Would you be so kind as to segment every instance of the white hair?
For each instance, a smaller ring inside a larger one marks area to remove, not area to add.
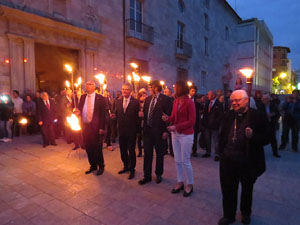
[[[240,90],[236,90],[232,92],[231,96],[237,95],[241,98],[248,98],[248,95],[246,91],[241,89]]]

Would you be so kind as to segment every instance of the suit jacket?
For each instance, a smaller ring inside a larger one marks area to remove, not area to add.
[[[40,100],[38,103],[39,106],[37,107],[38,111],[37,115],[38,121],[42,121],[45,125],[53,123],[55,118],[56,118],[56,107],[55,102],[49,99],[50,105],[50,110],[48,109],[43,100]]]
[[[205,128],[213,130],[218,130],[220,126],[222,120],[223,114],[224,116],[223,106],[218,100],[217,98],[210,111],[211,112],[208,112],[209,106],[209,100],[205,105],[202,123]]]
[[[268,132],[268,120],[265,114],[259,111],[254,109],[250,109],[248,116],[248,125],[253,131],[253,135],[248,143],[249,145],[248,149],[246,150],[247,154],[247,162],[245,163],[245,167],[252,176],[257,177],[261,175],[266,169],[264,150],[264,145],[267,145],[269,142],[269,138],[267,134]],[[227,144],[228,140],[228,135],[229,135],[235,120],[236,113],[232,110],[225,114],[220,128],[219,141],[219,148],[221,159],[225,157],[224,150]]]
[[[139,121],[138,113],[139,111],[140,105],[138,100],[132,97],[131,97],[128,105],[124,114],[123,103],[123,98],[121,99],[116,100],[115,104],[116,108],[116,116],[118,127],[119,135],[122,136],[134,136],[136,135],[138,131]]]
[[[172,109],[172,102],[171,98],[163,94],[160,94],[157,100],[157,102],[154,108],[153,115],[153,129],[154,129],[161,134],[164,132],[168,132],[167,129],[167,125],[162,119],[162,117],[163,113],[169,116],[171,115]],[[147,134],[147,131],[149,131],[148,120],[148,115],[152,98],[152,96],[148,96],[145,100],[144,109],[144,134]]]
[[[280,113],[278,107],[275,103],[270,103],[270,113],[271,113],[275,114],[269,118],[269,123],[272,128],[276,128],[278,123],[278,121],[280,117]],[[266,107],[263,103],[258,109],[259,110],[266,114],[267,115]]]
[[[107,106],[106,107],[106,102],[104,97],[98,94],[95,94],[95,99],[93,116],[91,122],[92,125],[95,131],[97,131],[100,129],[104,130],[105,128],[105,117]],[[80,110],[81,114],[82,115],[86,97],[87,97],[87,94],[85,94],[81,96],[78,108]],[[82,119],[81,121],[83,121]]]

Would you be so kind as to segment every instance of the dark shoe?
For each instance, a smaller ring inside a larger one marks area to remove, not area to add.
[[[54,142],[55,143],[51,143],[51,145],[56,146],[58,145]]]
[[[91,167],[90,169],[85,172],[85,174],[89,174],[96,170],[97,170],[97,168],[93,168]]]
[[[244,224],[250,224],[251,220],[251,217],[246,215],[242,215],[241,223],[242,222]]]
[[[206,158],[210,157],[210,154],[206,153],[203,155],[202,154],[202,158]]]
[[[162,176],[157,176],[155,181],[156,181],[157,184],[161,183],[162,180]]]
[[[177,188],[173,188],[171,192],[173,194],[178,193],[182,190],[184,190],[184,185],[180,186],[182,187],[175,189]]]
[[[141,152],[136,156],[138,157],[142,157],[142,153]]]
[[[143,185],[151,181],[151,178],[144,178],[138,182],[140,185]]]
[[[186,197],[190,196],[191,195],[193,191],[193,186],[192,189],[188,192],[187,192],[184,190],[183,196]]]
[[[71,144],[73,142],[71,141],[67,141],[67,144]]]
[[[50,145],[48,144],[43,144],[43,148],[47,147],[48,146]]]
[[[174,157],[174,153],[170,153],[171,156]]]
[[[193,157],[198,157],[198,153],[195,151],[193,151],[192,154]]]
[[[274,157],[280,158],[281,156],[278,154],[273,154]]]
[[[220,157],[219,156],[215,156],[214,161],[216,161],[216,162],[220,160]]]
[[[104,168],[100,168],[97,172],[96,175],[99,176],[103,174],[104,170]]]
[[[131,171],[129,176],[128,179],[130,180],[134,178],[135,172],[133,171]]]
[[[293,148],[292,151],[294,152],[298,152],[298,148]]]
[[[75,150],[79,148],[79,146],[75,146],[75,147],[71,149],[74,150]]]
[[[129,171],[127,168],[124,168],[117,173],[120,174],[121,174],[125,173]]]
[[[284,150],[286,146],[282,145],[280,145],[279,150]]]
[[[227,225],[231,224],[235,222],[235,220],[226,218],[223,218],[219,220],[218,225]]]

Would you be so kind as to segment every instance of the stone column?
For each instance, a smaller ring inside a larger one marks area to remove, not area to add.
[[[86,65],[86,61],[85,50],[84,48],[81,48],[79,52],[79,73],[82,77],[83,81],[83,85],[87,80]]]
[[[24,38],[24,59],[28,60],[25,62],[24,63],[25,82],[25,88],[27,88],[35,92],[36,87],[36,83],[35,64],[35,51],[34,40],[29,38]]]
[[[24,54],[23,40],[17,36],[8,34],[9,42],[10,65],[11,77],[11,89],[13,90],[17,90],[21,93],[20,94],[24,93],[25,86],[24,67],[24,63],[23,52]]]

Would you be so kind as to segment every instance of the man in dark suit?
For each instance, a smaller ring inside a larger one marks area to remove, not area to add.
[[[218,140],[218,135],[219,129],[223,115],[223,107],[216,97],[216,92],[212,90],[211,89],[208,93],[208,101],[205,106],[203,115],[203,119],[202,121],[205,128],[206,146],[206,153],[201,156],[205,158],[210,157],[211,153],[211,149],[213,145],[213,147],[215,152],[215,161],[219,161]]]
[[[126,173],[126,172],[130,171],[130,175],[129,175],[128,179],[132,179],[135,173],[136,159],[135,147],[136,143],[136,137],[138,130],[138,115],[140,106],[139,101],[131,96],[132,88],[130,84],[122,84],[122,98],[117,100],[115,104],[116,106],[116,114],[112,114],[110,118],[116,118],[117,120],[119,136],[119,143],[122,161],[124,165],[123,169],[118,172],[120,174]]]
[[[49,96],[47,92],[43,92],[40,100],[37,107],[38,111],[37,115],[39,127],[40,125],[43,139],[43,147],[47,147],[50,144],[56,146],[55,137],[54,126],[54,122],[57,121],[56,115],[55,104],[52,100],[49,99]]]
[[[65,95],[61,97],[60,102],[59,100],[60,112],[61,117],[60,120],[64,127],[64,132],[67,143],[70,144],[72,143],[72,132],[66,120],[66,118],[72,114],[73,110],[72,91],[73,90],[66,90]]]
[[[223,201],[223,211],[224,215],[218,224],[221,225],[226,225],[234,223],[235,219],[238,199],[238,187],[240,182],[242,187],[241,196],[241,200],[240,207],[242,215],[242,224],[249,224],[251,220],[252,197],[254,184],[255,184],[256,180],[266,169],[264,151],[264,145],[268,144],[268,123],[267,116],[263,113],[257,110],[248,107],[248,94],[243,90],[237,90],[232,93],[230,98],[233,110],[229,111],[224,117],[220,130],[219,142],[220,156],[220,179]]]
[[[82,133],[84,146],[87,153],[90,166],[90,169],[84,173],[89,174],[93,171],[97,170],[98,165],[98,170],[96,175],[101,175],[104,171],[104,161],[102,149],[103,143],[103,138],[105,127],[105,123],[106,103],[104,97],[95,93],[96,86],[93,81],[86,81],[86,90],[87,94],[82,95],[79,103],[78,110],[76,110],[76,115],[81,115],[82,121]]]
[[[262,103],[259,107],[258,105],[258,110],[262,111],[267,117],[268,118],[269,132],[268,132],[272,149],[274,157],[275,157],[279,158],[280,156],[278,153],[278,147],[277,143],[276,134],[278,123],[278,121],[280,117],[280,113],[278,107],[275,103],[270,102],[271,99],[269,94],[263,94],[262,97]]]
[[[158,80],[153,80],[149,86],[150,96],[146,98],[144,107],[144,111],[139,113],[139,117],[144,117],[144,149],[145,153],[144,158],[144,178],[138,182],[142,185],[151,181],[152,170],[153,152],[154,147],[156,151],[156,183],[160,183],[162,180],[163,169],[165,148],[163,146],[163,139],[168,139],[167,125],[162,119],[162,114],[170,115],[172,110],[172,105],[171,98],[160,93],[162,90],[162,86]]]

